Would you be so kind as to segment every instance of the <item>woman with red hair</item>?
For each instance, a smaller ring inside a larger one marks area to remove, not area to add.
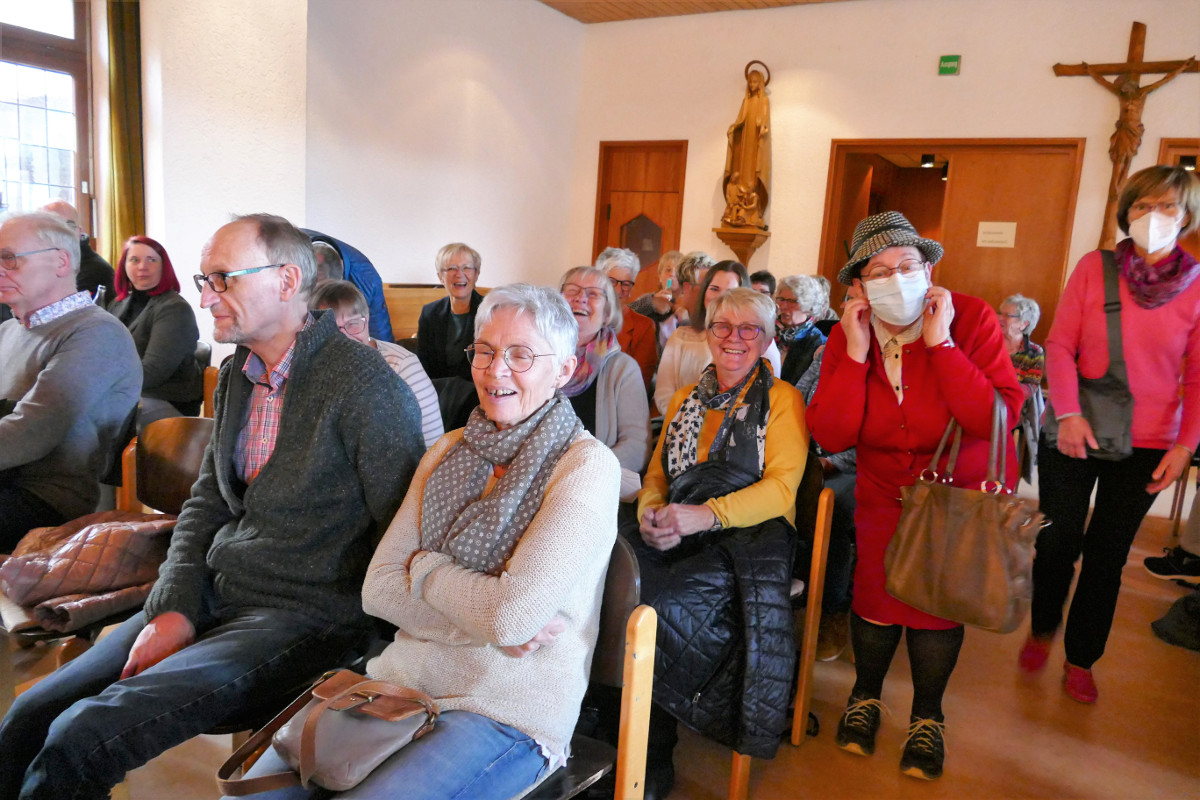
[[[193,416],[199,413],[203,390],[202,374],[194,355],[199,335],[193,308],[178,294],[180,286],[167,253],[159,242],[144,236],[133,236],[125,243],[115,275],[116,298],[107,309],[124,323],[133,337],[143,368],[143,385],[138,417],[140,429],[153,420],[174,416]]]

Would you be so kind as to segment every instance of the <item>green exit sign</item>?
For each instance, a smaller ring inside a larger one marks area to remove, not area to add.
[[[938,75],[959,75],[961,64],[961,55],[944,55],[939,58]]]

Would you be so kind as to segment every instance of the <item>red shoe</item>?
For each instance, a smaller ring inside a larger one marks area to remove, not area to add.
[[[1072,665],[1064,661],[1064,689],[1071,698],[1083,704],[1094,704],[1098,698],[1098,689],[1093,678],[1092,671]]]
[[[1018,662],[1020,670],[1029,674],[1038,672],[1045,666],[1053,640],[1052,637],[1041,638],[1031,633],[1028,637],[1020,653]]]

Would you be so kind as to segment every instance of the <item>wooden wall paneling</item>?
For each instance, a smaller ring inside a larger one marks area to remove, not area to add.
[[[860,154],[842,153],[839,158],[841,169],[830,169],[830,182],[836,181],[836,186],[831,185],[827,194],[826,214],[823,223],[822,244],[819,273],[829,279],[831,286],[831,306],[839,310],[846,288],[838,283],[837,274],[846,261],[846,248],[851,241],[854,228],[868,213],[874,170],[870,159]],[[836,214],[830,214],[830,209],[836,209]]]

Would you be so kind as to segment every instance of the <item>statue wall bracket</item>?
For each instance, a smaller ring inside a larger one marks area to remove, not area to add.
[[[755,252],[769,239],[770,233],[765,228],[745,227],[726,227],[712,229],[718,238],[736,254],[737,260],[749,269],[749,263]]]

